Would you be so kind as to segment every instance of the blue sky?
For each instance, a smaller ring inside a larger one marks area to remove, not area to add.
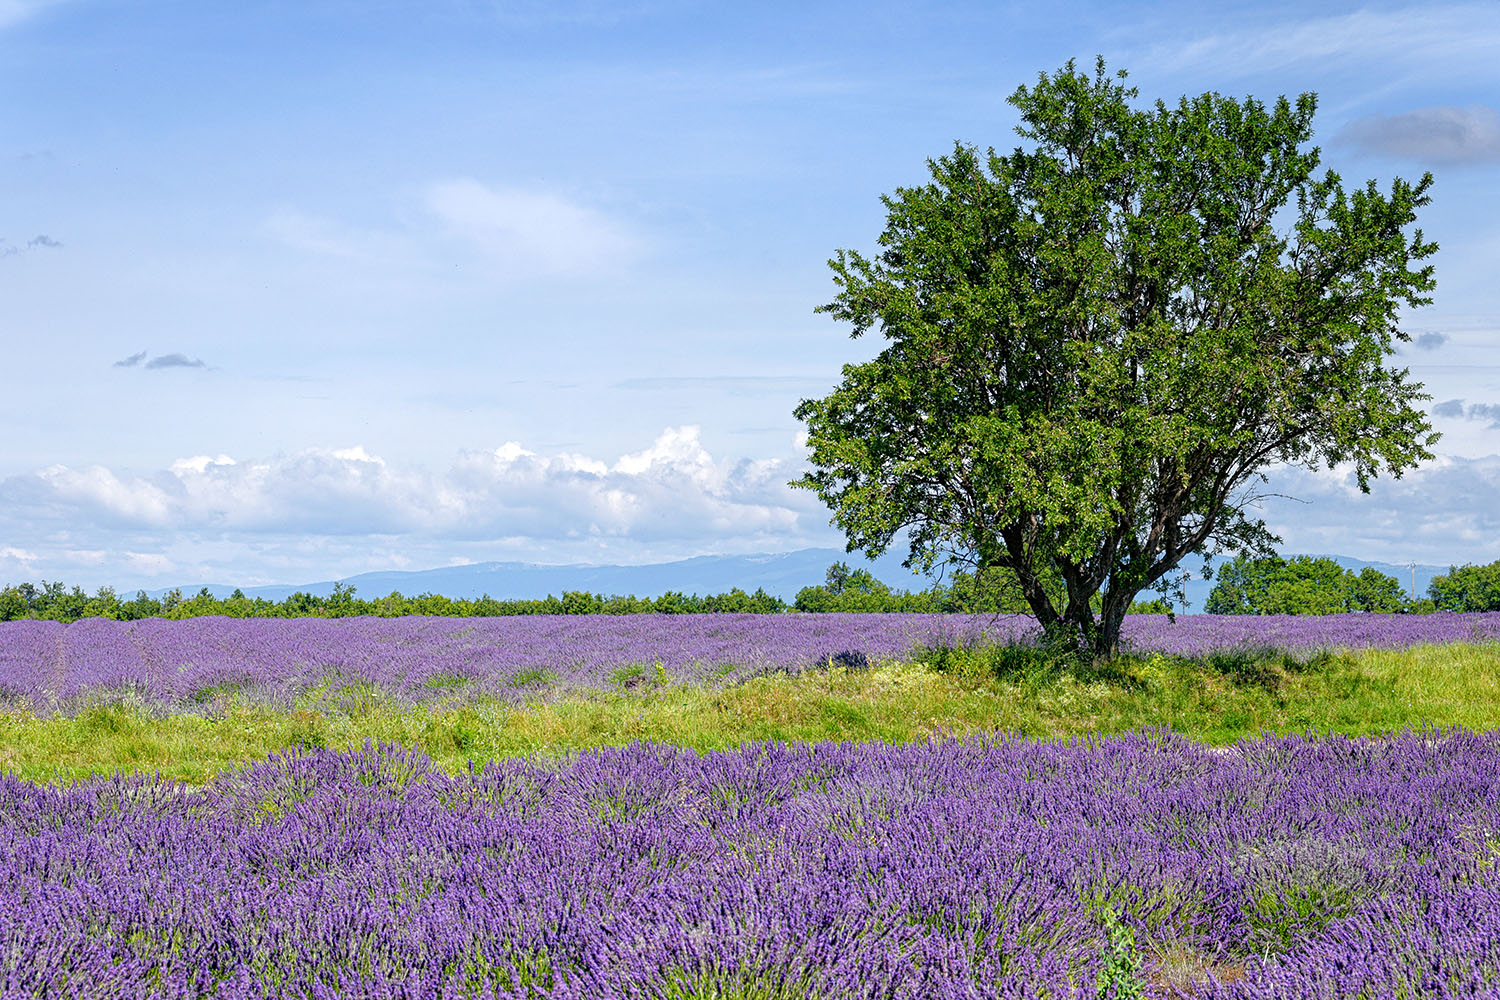
[[[785,488],[806,461],[792,407],[836,384],[841,366],[879,350],[811,310],[834,293],[826,261],[837,248],[871,249],[884,221],[879,195],[925,179],[925,161],[960,141],[1007,150],[1017,143],[1009,94],[1072,58],[1127,69],[1143,103],[1213,90],[1238,97],[1318,92],[1317,144],[1348,183],[1436,174],[1423,232],[1438,243],[1436,301],[1404,324],[1423,340],[1399,358],[1431,392],[1440,459],[1363,497],[1344,474],[1277,470],[1264,515],[1291,550],[1443,564],[1500,559],[1500,193],[1500,5],[1148,4],[541,2],[162,2],[158,0],[0,0],[0,421],[0,582],[47,578],[93,586],[295,582],[487,560],[641,563],[715,553],[778,551],[843,542],[814,496]]]

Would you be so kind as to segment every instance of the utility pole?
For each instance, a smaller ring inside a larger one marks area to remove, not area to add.
[[[1415,564],[1413,560],[1408,564],[1411,571],[1411,598],[1414,602],[1416,598],[1415,591]]]

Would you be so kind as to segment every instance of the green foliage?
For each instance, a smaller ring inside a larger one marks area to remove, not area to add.
[[[1104,912],[1104,924],[1107,940],[1102,955],[1103,959],[1096,983],[1097,1000],[1145,1000],[1145,986],[1140,977],[1142,958],[1136,946],[1134,932],[1129,926],[1121,922],[1112,909],[1106,908]]]
[[[358,599],[355,586],[337,582],[328,597],[297,591],[277,603],[260,597],[250,599],[237,589],[228,598],[216,598],[205,588],[187,600],[175,589],[154,600],[141,590],[130,601],[122,601],[112,588],[103,587],[91,598],[79,588],[44,582],[41,588],[27,583],[0,588],[0,621],[30,618],[69,622],[90,616],[132,621],[155,616],[176,619],[208,615],[235,617],[342,617],[363,615],[389,617],[412,615],[475,616],[671,613],[780,613],[789,609],[784,601],[758,587],[753,594],[736,587],[723,594],[702,596],[670,592],[654,599],[571,591],[537,600],[455,599],[430,593],[409,597],[396,592],[374,600]]]
[[[555,674],[551,671],[544,668],[524,668],[516,672],[509,681],[512,686],[518,688],[524,688],[528,686],[535,686],[542,687],[550,685],[555,682]]]
[[[1485,566],[1467,564],[1461,567],[1451,567],[1448,574],[1434,577],[1429,586],[1428,595],[1437,610],[1460,612],[1500,611],[1500,560]]]
[[[1269,553],[1274,538],[1253,511],[1264,466],[1351,462],[1362,490],[1378,472],[1399,473],[1432,455],[1420,384],[1382,363],[1408,335],[1397,326],[1399,308],[1430,303],[1432,267],[1417,267],[1437,246],[1403,232],[1429,198],[1430,174],[1415,185],[1396,179],[1385,196],[1371,182],[1348,193],[1333,171],[1314,178],[1319,151],[1309,147],[1316,95],[1265,104],[1210,94],[1143,111],[1129,106],[1137,92],[1107,77],[1101,57],[1092,79],[1068,66],[1011,96],[1032,147],[1004,156],[961,145],[929,164],[931,182],[882,198],[888,214],[877,257],[841,250],[830,262],[838,295],[818,310],[889,343],[873,361],[845,366],[843,381],[828,397],[802,401],[795,415],[807,424],[812,471],[793,484],[816,491],[855,550],[878,556],[904,531],[910,544],[908,564],[930,569],[943,556],[977,568],[1011,570],[1030,609],[1045,626],[1066,621],[1099,657],[1116,651],[1122,617],[1143,589],[1170,592],[1174,569],[1192,552]],[[1279,217],[1293,222],[1285,234],[1271,225]]]
[[[1321,615],[1351,612],[1408,612],[1417,610],[1402,591],[1399,581],[1368,566],[1356,574],[1326,557],[1296,556],[1289,560],[1273,555],[1257,558],[1238,556],[1219,570],[1216,583],[1205,603],[1205,610],[1210,614],[1285,615]]]

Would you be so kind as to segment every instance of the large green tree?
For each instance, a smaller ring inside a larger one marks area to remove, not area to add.
[[[1265,104],[1210,94],[1144,110],[1131,106],[1137,92],[1107,74],[1101,57],[1092,78],[1068,65],[1011,95],[1028,147],[1004,156],[961,145],[929,164],[931,182],[883,197],[888,219],[874,258],[841,249],[830,263],[839,293],[819,310],[888,342],[873,361],[845,366],[841,383],[825,398],[802,400],[795,413],[807,426],[812,470],[793,484],[817,491],[854,549],[876,556],[905,532],[912,566],[937,562],[1012,569],[1035,616],[1105,656],[1117,649],[1120,624],[1135,594],[1148,587],[1164,592],[1188,553],[1269,554],[1276,539],[1253,513],[1267,465],[1350,463],[1362,490],[1380,470],[1396,475],[1432,455],[1421,386],[1383,363],[1399,338],[1398,308],[1429,303],[1433,268],[1415,265],[1437,248],[1406,232],[1432,181],[1346,189],[1332,170],[1314,178],[1320,155],[1309,143],[1317,97]],[[1043,584],[1054,574],[1066,585],[1056,601]]]

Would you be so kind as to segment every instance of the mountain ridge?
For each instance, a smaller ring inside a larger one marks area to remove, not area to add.
[[[494,561],[414,571],[374,571],[339,579],[292,585],[281,584],[239,588],[246,596],[278,601],[298,591],[326,597],[336,584],[353,587],[362,598],[380,597],[397,590],[408,597],[430,592],[452,598],[537,599],[571,590],[655,598],[669,591],[702,595],[726,592],[736,587],[751,593],[758,588],[790,602],[801,588],[822,583],[828,566],[838,561],[866,570],[893,589],[923,590],[933,582],[900,566],[903,556],[889,553],[874,561],[833,548],[810,548],[783,553],[761,553],[732,556],[701,556],[667,562],[637,565],[557,565]],[[1424,593],[1433,576],[1448,572],[1449,566],[1396,564],[1331,554],[1317,554],[1356,572],[1369,566],[1396,578],[1406,592]],[[1193,572],[1185,587],[1189,610],[1201,610],[1214,583]],[[178,589],[188,596],[206,587],[215,597],[227,597],[237,588],[223,584],[202,584]],[[175,588],[163,588],[146,592],[156,598]],[[1142,600],[1153,596],[1149,591],[1139,595]]]

